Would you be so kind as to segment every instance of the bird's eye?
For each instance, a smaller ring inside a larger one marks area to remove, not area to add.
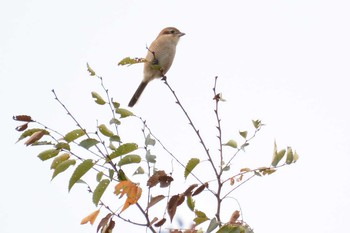
[[[173,29],[169,31],[171,32],[169,33],[174,34],[175,32],[175,30]]]

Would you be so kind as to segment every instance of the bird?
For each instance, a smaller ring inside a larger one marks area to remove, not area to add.
[[[133,107],[136,103],[149,82],[157,78],[166,78],[165,75],[170,68],[173,62],[175,55],[176,51],[176,47],[181,37],[186,34],[174,27],[166,27],[161,31],[154,41],[150,45],[145,59],[143,72],[144,74],[143,79],[131,99],[128,105],[129,107]]]

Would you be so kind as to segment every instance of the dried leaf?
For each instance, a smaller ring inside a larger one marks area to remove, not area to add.
[[[13,120],[20,121],[29,122],[33,122],[32,118],[30,116],[26,115],[16,115],[18,116],[13,116]]]
[[[179,195],[173,195],[170,199],[167,206],[168,215],[169,215],[171,221],[172,221],[174,216],[176,212],[176,210],[178,205]]]
[[[82,219],[81,224],[86,224],[87,222],[91,222],[90,223],[92,226],[97,217],[100,211],[101,210],[97,210],[95,211],[89,215]]]
[[[163,195],[157,195],[159,196],[152,197],[148,205],[147,209],[148,209],[157,203],[165,198],[165,196]]]
[[[208,188],[208,182],[205,183],[201,185],[201,186],[196,189],[192,195],[193,196],[200,194],[205,188]]]
[[[22,125],[16,127],[15,130],[19,131],[20,132],[25,130],[26,128],[27,130],[28,124],[29,123],[26,123]]]
[[[98,232],[100,228],[104,228],[108,223],[109,220],[112,215],[113,214],[109,213],[103,218],[102,218],[97,228],[97,232]]]
[[[188,196],[192,194],[193,189],[197,187],[199,185],[197,184],[191,184],[193,185],[189,186],[183,194],[186,196]]]
[[[156,227],[159,227],[163,225],[166,221],[166,219],[164,218],[162,219],[153,225]]]
[[[42,131],[38,131],[32,134],[28,140],[24,143],[26,146],[30,145],[42,138],[46,133],[45,131],[41,130]]]
[[[231,216],[230,221],[229,219],[229,224],[235,224],[240,216],[240,212],[236,210],[236,212],[235,210]]]

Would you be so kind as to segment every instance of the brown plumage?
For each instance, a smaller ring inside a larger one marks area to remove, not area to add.
[[[176,46],[181,36],[186,34],[179,31],[179,30],[173,27],[167,27],[162,30],[157,37],[152,43],[149,48],[146,56],[146,60],[147,60],[144,64],[144,77],[142,81],[131,99],[128,105],[129,107],[133,107],[138,100],[140,96],[149,82],[156,78],[161,78],[167,73],[171,66],[175,56],[176,50]]]

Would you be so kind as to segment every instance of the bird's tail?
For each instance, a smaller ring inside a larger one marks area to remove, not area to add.
[[[133,107],[136,103],[144,90],[148,83],[149,82],[141,82],[136,91],[132,97],[128,105],[129,107]]]

